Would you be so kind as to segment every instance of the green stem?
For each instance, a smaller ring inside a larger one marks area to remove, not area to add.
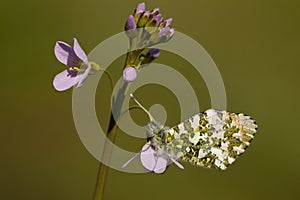
[[[109,163],[110,161],[113,146],[116,136],[118,127],[116,123],[116,122],[119,118],[120,114],[121,106],[125,96],[124,92],[128,86],[129,85],[125,82],[119,90],[115,98],[113,98],[113,105],[112,109],[114,109],[115,113],[114,112],[115,116],[111,111],[109,124],[108,128],[106,141],[104,146],[104,150],[102,156],[102,162],[99,166],[97,179],[95,191],[94,196],[94,200],[102,200],[104,192],[105,186],[108,170],[108,166],[103,164],[104,163]]]
[[[100,163],[98,171],[98,173],[95,191],[94,196],[94,200],[102,200],[104,192],[107,175],[108,170],[108,166],[102,163]],[[112,148],[112,143],[113,145],[116,136],[117,130],[117,125],[115,124],[115,120],[113,119],[114,123],[110,121],[110,123],[109,127],[112,127],[110,131],[109,131],[107,135],[107,139],[105,143],[103,155],[102,156],[103,162],[108,163],[110,160]],[[111,142],[110,144],[108,141],[109,139]],[[111,121],[112,119],[112,114],[111,116]]]
[[[110,115],[110,119],[107,133],[106,137],[107,136],[102,157],[102,161],[105,163],[109,163],[111,157],[112,149],[115,140],[118,127],[116,123],[120,116],[121,106],[123,102],[125,97],[126,91],[128,91],[130,84],[123,82],[118,92],[114,98],[113,99],[113,104],[112,111]],[[94,200],[102,200],[104,192],[105,186],[108,170],[108,166],[103,164],[103,163],[100,163],[98,171],[98,173],[95,191],[94,196]],[[143,50],[144,49],[137,49],[139,50],[131,51],[127,52],[126,57],[124,68],[133,64]],[[112,78],[110,74],[108,72],[107,74],[111,80],[112,84],[113,84]],[[130,49],[132,45],[132,41],[130,41],[129,48]],[[113,111],[115,115],[113,117]]]
[[[91,64],[93,70],[94,69],[95,71],[99,71],[100,70],[104,72],[108,77],[110,81],[111,87],[113,90],[114,86],[114,82],[112,76],[109,71],[108,71],[105,69],[104,69],[101,67],[96,63],[92,61],[88,62]]]

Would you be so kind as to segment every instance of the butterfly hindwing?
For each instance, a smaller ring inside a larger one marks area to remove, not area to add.
[[[166,138],[168,149],[172,149],[172,153],[179,159],[202,167],[213,168],[224,170],[235,161],[237,157],[244,153],[245,149],[249,146],[256,132],[257,125],[255,123],[250,117],[243,114],[229,113],[229,112],[210,109],[207,111],[197,114],[166,131]]]

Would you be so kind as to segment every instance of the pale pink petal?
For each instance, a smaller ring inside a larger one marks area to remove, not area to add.
[[[171,28],[169,34],[168,38],[169,37],[172,37],[174,34],[176,29],[175,28]]]
[[[170,18],[166,20],[165,19],[166,25],[165,24],[166,27],[170,26],[173,20],[174,19]]]
[[[138,13],[143,13],[145,10],[145,3],[144,2],[139,4],[138,5],[136,9],[135,15],[140,14]]]
[[[156,151],[152,148],[150,144],[149,145],[148,143],[144,145],[141,152],[140,157],[142,165],[148,170],[152,172],[156,164],[157,159],[156,155]]]
[[[162,19],[163,18],[161,14],[157,14],[159,15],[154,16],[154,19],[158,22],[156,23],[160,23]]]
[[[167,36],[170,31],[170,27],[165,27],[159,30],[160,37],[161,36]]]
[[[161,156],[159,156],[158,155],[157,160],[155,167],[153,171],[155,173],[164,173],[164,172],[166,169],[168,165],[168,160],[165,158]]]
[[[69,74],[68,70],[65,70],[60,73],[56,75],[53,81],[53,85],[56,90],[59,91],[63,91],[68,89],[75,85],[78,81],[77,81],[76,77],[71,77]]]
[[[73,39],[74,45],[74,47],[73,48],[77,56],[86,64],[88,64],[88,60],[87,56],[81,47],[76,38]]]
[[[155,8],[152,12],[151,14],[156,15],[158,14],[160,9],[159,8]]]
[[[86,80],[91,70],[91,66],[92,65],[88,64],[88,68],[85,70],[83,74],[79,74],[77,77],[78,85],[75,87],[78,88],[82,87],[82,86]]]
[[[54,51],[56,58],[63,64],[69,66],[77,66],[77,63],[80,62],[80,58],[78,58],[73,49],[70,45],[61,41],[57,41],[55,46]]]

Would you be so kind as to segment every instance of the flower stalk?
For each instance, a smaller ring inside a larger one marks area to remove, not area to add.
[[[173,18],[171,18],[164,20],[157,7],[150,11],[145,9],[145,3],[140,3],[135,10],[133,14],[128,17],[124,27],[129,40],[129,45],[123,70],[121,86],[116,94],[112,99],[112,107],[110,112],[109,123],[106,135],[106,139],[102,156],[102,162],[99,166],[97,180],[94,195],[94,200],[102,200],[108,171],[108,166],[103,163],[108,164],[110,161],[113,147],[118,129],[117,122],[121,115],[121,107],[131,84],[136,78],[140,69],[141,68],[146,66],[159,56],[160,52],[159,49],[150,49],[147,53],[143,54],[144,48],[150,48],[154,45],[169,41],[172,37],[176,29],[170,27]],[[88,59],[87,55],[75,37],[73,40],[73,46],[61,41],[57,42],[54,48],[55,55],[59,62],[65,65],[67,68],[55,76],[53,80],[53,86],[58,91],[64,91],[74,87],[78,88],[82,87],[88,77],[100,71],[102,71],[109,77],[112,89],[115,87],[113,79],[110,73],[106,70],[102,68],[96,63]]]
[[[132,15],[130,15],[125,24],[125,30],[129,40],[129,46],[123,70],[123,81],[117,94],[113,97],[113,101],[109,124],[106,137],[107,136],[102,157],[103,163],[109,163],[112,151],[112,144],[114,144],[118,128],[117,123],[116,123],[120,116],[121,106],[132,82],[136,79],[137,73],[141,66],[145,66],[150,63],[159,56],[159,49],[150,49],[146,54],[142,54],[146,47],[150,47],[156,44],[169,41],[173,36],[175,29],[170,27],[173,18],[163,20],[163,16],[159,13],[159,9],[157,8],[151,11],[145,10],[145,3],[140,3],[137,7]],[[102,200],[104,192],[108,169],[109,167],[100,162],[94,196],[94,200]]]

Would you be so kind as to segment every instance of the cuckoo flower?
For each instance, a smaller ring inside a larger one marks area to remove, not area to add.
[[[131,38],[139,36],[138,41],[140,44],[141,42],[143,46],[148,46],[156,44],[162,42],[166,42],[171,39],[175,31],[175,29],[170,27],[170,26],[172,22],[172,18],[171,18],[164,20],[163,15],[159,13],[159,8],[155,8],[153,11],[145,10],[145,3],[140,3],[135,10],[133,14],[134,15],[130,15],[125,24],[125,30],[128,31],[132,31],[127,34],[130,38]],[[140,34],[134,34],[131,32],[137,30],[138,32],[137,28],[143,28],[147,31]]]
[[[76,38],[72,39],[74,43],[72,48],[69,44],[59,41],[55,44],[54,52],[56,57],[60,62],[69,68],[65,70],[56,75],[53,81],[53,85],[55,89],[59,91],[63,91],[68,89],[75,85],[77,88],[82,86],[87,77],[91,71],[91,65],[88,60],[87,56],[79,44]]]

